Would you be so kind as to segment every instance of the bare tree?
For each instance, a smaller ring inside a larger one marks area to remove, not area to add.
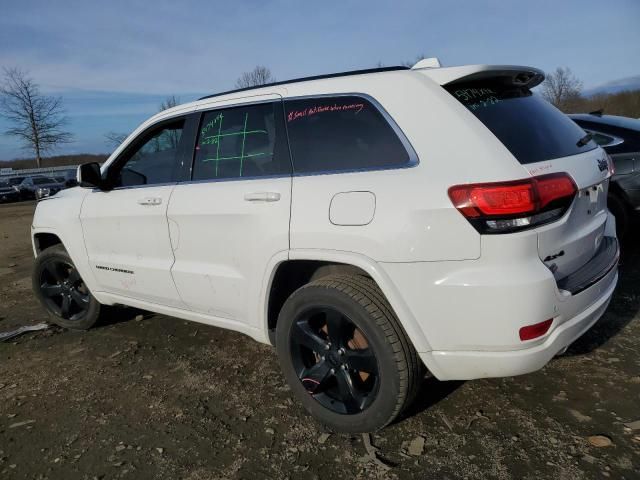
[[[257,66],[250,72],[244,72],[237,80],[235,86],[237,88],[246,88],[253,87],[275,82],[276,81],[268,67],[261,66]]]
[[[174,95],[172,95],[168,97],[159,105],[159,112],[172,108],[180,104],[180,99]]]
[[[564,111],[571,109],[573,105],[579,101],[583,85],[581,81],[576,77],[568,67],[558,67],[555,71],[547,74],[542,86],[542,96],[548,101],[560,109]]]
[[[42,95],[38,85],[23,71],[16,68],[4,69],[4,82],[0,87],[0,114],[8,120],[12,127],[5,131],[6,135],[14,136],[20,139],[25,149],[32,151],[35,157],[37,166],[41,166],[43,154],[52,150],[60,144],[72,142],[72,135],[63,129],[67,122],[63,114],[61,97],[54,97]]]
[[[107,144],[117,148],[127,137],[128,135],[126,134],[113,131],[110,131],[104,135]]]

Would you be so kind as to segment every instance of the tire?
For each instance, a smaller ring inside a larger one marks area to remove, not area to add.
[[[389,304],[375,282],[365,276],[338,274],[315,280],[297,290],[288,298],[280,312],[276,329],[276,348],[283,373],[294,394],[308,412],[329,430],[334,432],[357,433],[377,431],[392,422],[413,400],[423,378],[423,366],[416,352]]]
[[[625,238],[629,225],[630,217],[626,205],[620,197],[614,193],[609,193],[607,200],[607,206],[616,219],[616,231],[617,237],[621,240]]]
[[[56,245],[46,249],[40,253],[36,259],[32,277],[32,285],[34,293],[48,314],[53,323],[65,328],[79,330],[87,330],[95,324],[99,317],[102,305],[91,294],[78,273],[69,255],[62,245]]]

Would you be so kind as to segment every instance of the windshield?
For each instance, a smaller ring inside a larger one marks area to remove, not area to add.
[[[13,186],[15,185],[19,185],[24,179],[24,177],[15,177],[17,178],[12,178],[8,180],[8,183]]]
[[[33,181],[34,184],[37,185],[52,183],[58,183],[52,178],[44,177],[40,177],[38,178],[34,178]]]
[[[593,141],[580,142],[585,136],[585,132],[569,118],[538,95],[532,93],[528,88],[506,84],[498,79],[450,84],[444,88],[468,109],[499,139],[521,164],[533,163],[577,154],[597,148]]]

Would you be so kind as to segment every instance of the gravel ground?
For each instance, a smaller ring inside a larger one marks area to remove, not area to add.
[[[0,345],[0,479],[132,479],[301,478],[352,478],[515,479],[640,478],[640,425],[629,423],[640,420],[640,242],[636,237],[624,246],[619,287],[605,317],[565,353],[539,372],[520,377],[462,382],[441,382],[426,378],[417,402],[399,421],[371,437],[326,434],[293,400],[279,372],[274,350],[239,334],[163,316],[126,309],[113,310],[101,325],[88,332],[73,332],[55,328],[27,334]],[[46,319],[30,290],[31,251],[29,229],[34,203],[0,205],[0,332]]]

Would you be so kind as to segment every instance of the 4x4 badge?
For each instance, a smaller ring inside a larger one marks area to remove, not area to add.
[[[597,160],[598,167],[601,172],[602,172],[608,169],[608,163],[606,159],[604,158],[602,158]]]

